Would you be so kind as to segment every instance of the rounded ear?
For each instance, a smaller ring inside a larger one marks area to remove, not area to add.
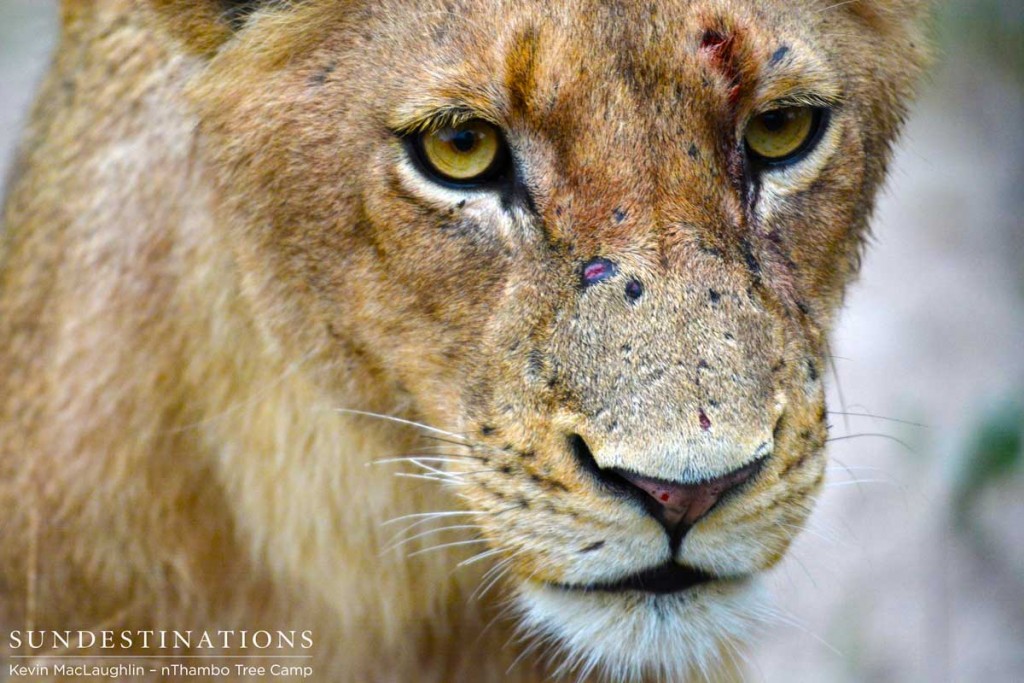
[[[237,31],[243,28],[250,15],[262,8],[276,4],[275,0],[147,0],[155,11],[158,19],[170,33],[180,38],[193,50],[202,54],[211,54]]]
[[[899,52],[902,57],[902,62],[909,71],[908,75],[914,78],[933,60],[931,35],[932,31],[931,22],[935,5],[934,0],[849,0],[841,4],[842,8],[854,16],[879,35],[885,37],[890,41],[892,50]],[[832,7],[840,7],[839,0],[825,0]]]
[[[842,4],[848,11],[858,16],[878,30],[888,32],[894,30],[905,30],[905,22],[921,21],[930,16],[933,5],[933,0],[855,0]],[[838,0],[831,0],[833,6]]]

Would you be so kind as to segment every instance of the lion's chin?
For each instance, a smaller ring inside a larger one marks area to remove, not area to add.
[[[539,583],[524,583],[518,587],[516,602],[524,635],[548,646],[548,654],[557,668],[557,676],[566,675],[583,680],[592,674],[603,674],[606,680],[623,681],[663,680],[684,681],[695,675],[710,675],[738,644],[750,638],[757,623],[764,620],[767,610],[767,594],[758,578],[711,581],[682,592],[661,595],[637,592],[593,592],[567,589]]]

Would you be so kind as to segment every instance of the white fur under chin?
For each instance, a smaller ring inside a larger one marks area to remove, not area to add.
[[[582,680],[592,673],[602,673],[608,681],[662,680],[676,683],[697,677],[707,680],[723,658],[735,656],[737,644],[749,640],[767,605],[767,593],[758,579],[724,583],[718,582],[676,595],[652,595],[637,593],[589,593],[565,590],[538,584],[525,584],[519,587],[516,604],[520,614],[522,631],[537,642],[555,646],[549,655],[555,659],[559,675]]]

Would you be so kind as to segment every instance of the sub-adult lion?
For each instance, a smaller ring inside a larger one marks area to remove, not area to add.
[[[309,632],[315,681],[537,681],[560,675],[677,681],[717,667],[763,618],[756,578],[782,558],[821,486],[827,425],[822,386],[830,327],[858,264],[872,205],[926,53],[921,2],[913,0],[416,0],[217,1],[213,0],[64,0],[60,43],[10,180],[0,252],[0,618],[5,634],[83,629],[133,635],[147,630]],[[55,651],[22,644],[6,661],[38,664]],[[136,640],[117,655],[155,654]],[[231,654],[278,654],[234,645]],[[194,644],[171,654],[205,654]]]

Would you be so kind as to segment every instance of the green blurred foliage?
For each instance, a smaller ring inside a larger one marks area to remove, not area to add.
[[[1010,400],[984,417],[974,433],[963,460],[963,467],[955,485],[953,499],[955,515],[958,527],[964,529],[970,526],[975,505],[986,491],[1024,470],[1024,401]]]

